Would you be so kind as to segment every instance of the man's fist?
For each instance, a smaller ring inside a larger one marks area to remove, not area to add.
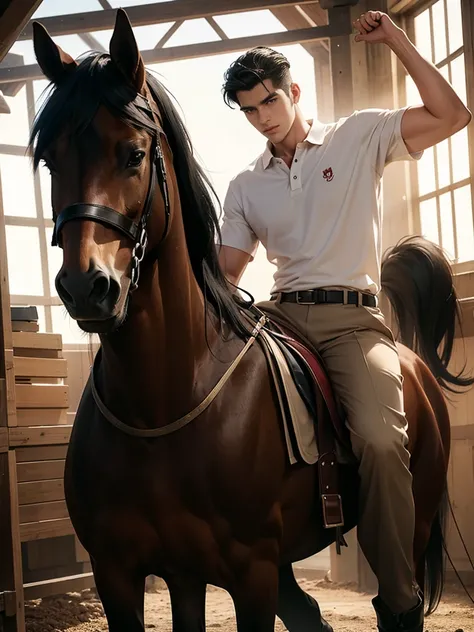
[[[363,41],[373,43],[388,43],[398,34],[402,31],[391,19],[387,14],[379,11],[368,11],[360,16],[353,24],[354,28],[359,32],[355,39],[356,42]]]

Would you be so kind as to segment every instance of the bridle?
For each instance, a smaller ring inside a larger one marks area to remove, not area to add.
[[[67,222],[77,219],[85,219],[97,222],[112,227],[135,242],[132,252],[129,293],[137,290],[140,273],[140,265],[144,258],[148,243],[147,226],[151,213],[157,182],[159,184],[165,207],[165,224],[162,236],[159,243],[155,246],[154,251],[165,240],[169,229],[171,209],[166,170],[160,137],[164,133],[157,119],[160,114],[153,108],[149,97],[138,94],[132,102],[151,117],[157,127],[157,133],[153,135],[150,153],[152,157],[148,190],[140,219],[138,223],[110,207],[91,203],[76,203],[64,208],[56,218],[52,238],[52,246],[61,246],[61,231]]]
[[[158,132],[153,136],[151,148],[152,164],[149,184],[147,194],[140,219],[137,223],[112,208],[102,205],[86,203],[77,203],[64,208],[56,218],[51,245],[61,247],[61,230],[67,222],[76,219],[86,219],[112,227],[135,242],[132,253],[131,270],[130,276],[131,280],[129,293],[137,289],[140,273],[140,265],[144,258],[148,243],[147,226],[158,181],[163,198],[165,210],[165,227],[159,243],[153,248],[153,252],[162,244],[168,233],[170,221],[170,201],[165,164],[160,138],[164,133],[159,122],[159,113],[152,108],[147,89],[147,96],[137,95],[133,103],[148,114],[156,124]],[[136,428],[121,421],[109,410],[102,400],[97,388],[97,372],[101,355],[100,348],[94,359],[89,381],[94,402],[105,419],[118,429],[131,436],[142,438],[156,438],[172,434],[188,425],[205,411],[215,399],[230,378],[242,359],[254,343],[266,321],[266,317],[262,316],[255,326],[243,348],[218,382],[198,406],[185,415],[164,427],[152,428]]]

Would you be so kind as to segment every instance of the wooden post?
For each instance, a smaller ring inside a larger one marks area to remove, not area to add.
[[[354,108],[351,50],[351,35],[343,35],[330,38],[330,59],[333,91],[334,111],[334,119],[337,120],[352,113]],[[330,25],[350,25],[351,19],[351,12],[349,7],[343,7],[328,11]]]
[[[0,622],[3,626],[1,632],[25,632],[23,583],[18,501],[18,493],[15,450],[9,449],[9,429],[17,425],[15,394],[15,381],[13,369],[13,347],[11,322],[5,225],[1,184],[0,178],[0,395],[1,399],[0,414],[0,580]]]
[[[3,59],[32,15],[40,4],[42,0],[10,0],[10,2],[4,3],[9,5],[1,12],[0,29],[0,61]]]

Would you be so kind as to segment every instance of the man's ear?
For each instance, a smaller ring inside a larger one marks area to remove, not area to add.
[[[290,93],[292,100],[294,104],[298,104],[301,94],[301,90],[298,84],[294,83],[293,82],[290,86]]]

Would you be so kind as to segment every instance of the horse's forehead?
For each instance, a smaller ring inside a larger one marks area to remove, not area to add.
[[[128,125],[114,115],[105,107],[100,107],[97,112],[92,122],[92,127],[99,137],[105,140],[123,140],[139,138],[147,138],[147,133],[143,130],[139,130]]]

